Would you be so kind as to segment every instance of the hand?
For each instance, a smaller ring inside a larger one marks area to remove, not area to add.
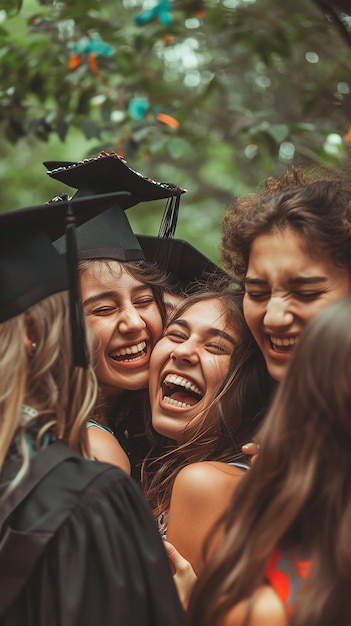
[[[163,543],[170,561],[174,580],[180,600],[184,609],[187,610],[189,599],[193,588],[197,580],[197,576],[189,562],[181,556],[181,555],[170,542],[164,541]]]
[[[253,441],[242,446],[242,451],[243,453],[251,456],[251,460],[250,461],[252,465],[255,461],[258,455],[259,451],[259,444],[254,443]]]

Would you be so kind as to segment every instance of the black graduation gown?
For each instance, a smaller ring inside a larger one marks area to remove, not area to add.
[[[139,485],[118,468],[77,457],[63,462],[48,475],[23,502],[11,517],[11,527],[24,532],[48,532],[58,516],[67,517],[47,546],[23,590],[2,621],[1,626],[177,626],[182,623],[182,613],[167,557],[150,510],[144,500]],[[86,483],[88,472],[89,484],[82,489],[82,482]]]

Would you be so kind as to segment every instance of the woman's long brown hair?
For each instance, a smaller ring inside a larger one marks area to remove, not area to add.
[[[93,416],[96,421],[100,421],[100,416],[104,415],[118,440],[130,456],[133,474],[138,481],[142,462],[149,449],[149,445],[145,431],[145,424],[146,418],[150,413],[148,387],[135,391],[124,390],[122,394],[118,396],[112,406],[106,407],[103,395],[99,393]],[[167,311],[164,302],[164,293],[166,286],[166,277],[155,264],[143,260],[130,262],[120,262],[120,267],[136,280],[148,285],[152,290],[161,318],[163,328],[166,322]],[[108,259],[89,259],[79,262],[80,273],[91,266],[98,273],[101,267],[107,267],[111,274],[116,276],[116,283],[118,287],[118,270],[112,268]]]
[[[188,623],[192,626],[216,626],[231,607],[251,596],[257,588],[263,584],[266,564],[276,545],[301,548],[313,560],[310,572],[297,597],[296,606],[290,626],[329,626],[348,624],[350,617],[351,554],[351,302],[348,298],[331,305],[318,314],[301,335],[290,361],[288,369],[258,435],[261,447],[257,460],[238,486],[224,521],[226,533],[224,540],[211,562],[204,571],[194,591],[189,608]]]
[[[252,438],[268,405],[271,393],[271,384],[261,352],[253,339],[244,319],[242,308],[243,292],[234,288],[222,288],[219,284],[217,289],[208,289],[204,288],[186,299],[170,319],[169,323],[181,316],[193,305],[200,302],[206,307],[206,302],[214,299],[222,303],[226,311],[226,326],[236,332],[237,340],[232,356],[228,374],[209,408],[213,415],[211,423],[207,420],[207,426],[200,424],[196,435],[192,436],[186,444],[179,446],[156,433],[149,424],[153,438],[153,447],[143,466],[143,486],[145,495],[156,516],[168,509],[172,487],[177,474],[184,466],[196,461],[213,460],[228,462],[237,460],[242,461],[244,456],[241,451],[241,446]],[[201,441],[201,455],[199,455],[198,441]],[[192,455],[192,449],[196,449],[196,454]]]

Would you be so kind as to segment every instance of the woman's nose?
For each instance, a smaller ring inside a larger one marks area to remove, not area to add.
[[[141,330],[146,327],[146,323],[133,306],[129,306],[131,307],[126,307],[121,311],[118,322],[118,328],[121,333],[125,333],[136,332]]]
[[[199,360],[199,356],[196,347],[192,342],[188,340],[176,345],[171,352],[170,357],[173,361],[178,363],[185,364],[193,365],[197,364]]]
[[[264,318],[264,325],[271,328],[278,327],[283,327],[291,325],[293,322],[294,318],[289,308],[289,301],[281,297],[276,296],[272,296],[269,300]]]

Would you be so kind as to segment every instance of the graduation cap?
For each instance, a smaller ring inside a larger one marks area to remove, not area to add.
[[[124,262],[145,259],[142,250],[125,214],[125,210],[141,202],[164,199],[168,199],[159,234],[165,237],[173,237],[178,217],[180,196],[185,190],[173,184],[157,182],[150,178],[146,177],[129,167],[123,157],[115,153],[108,154],[103,152],[98,156],[78,162],[56,161],[47,161],[43,163],[48,169],[49,176],[78,190],[73,198],[115,191],[127,191],[130,195],[119,198],[106,210],[96,218],[90,221],[77,230],[78,259],[109,258]],[[55,241],[56,247],[60,253],[65,253],[64,240]]]
[[[82,353],[85,348],[84,334],[79,327],[79,294],[77,264],[74,254],[74,223],[81,224],[87,219],[91,219],[111,203],[111,198],[119,194],[105,194],[103,195],[30,207],[8,212],[0,212],[0,322],[3,322],[25,311],[30,307],[49,296],[69,288],[70,293],[72,332],[75,365],[86,367],[87,362]],[[69,258],[66,263],[51,244],[52,240],[63,234],[66,230],[72,245]]]
[[[195,290],[199,283],[224,281],[229,284],[230,278],[228,274],[193,246],[184,240],[174,238],[170,239],[146,235],[137,235],[138,240],[148,261],[157,264],[160,269],[168,275],[168,283],[172,292],[178,295],[188,294]]]

